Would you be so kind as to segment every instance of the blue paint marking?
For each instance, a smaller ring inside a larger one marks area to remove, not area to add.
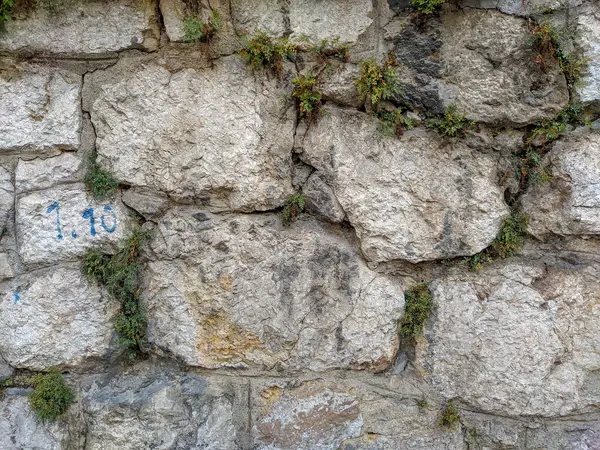
[[[20,288],[16,288],[18,289],[13,293],[14,301],[13,299],[13,304],[15,304],[15,306],[20,299]]]
[[[77,238],[77,235],[74,229],[71,234],[73,238]]]
[[[101,220],[101,224],[104,229],[109,233],[113,233],[115,230],[117,226],[117,221],[116,214],[114,211],[111,206],[107,205],[105,206],[104,207],[104,211],[107,212],[111,212],[113,217],[113,224],[111,228],[108,228],[105,223],[104,214],[102,215]]]
[[[96,234],[95,225],[94,227],[95,222],[94,213],[94,209],[92,208],[87,208],[81,216],[85,219],[89,219],[90,221],[90,232],[91,236],[95,236]]]
[[[61,232],[59,206],[59,202],[57,201],[47,208],[47,212],[48,214],[56,210],[56,214],[57,232],[57,237],[60,241],[63,237],[63,236]]]

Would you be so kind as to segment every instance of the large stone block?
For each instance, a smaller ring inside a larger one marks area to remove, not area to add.
[[[69,72],[51,70],[40,67],[31,67],[28,71],[12,73],[10,77],[0,77],[0,152],[11,150],[38,150],[56,147],[68,149],[78,149],[80,141],[81,115],[80,99],[81,77]]]
[[[428,342],[421,350],[421,362],[442,395],[448,398],[457,397],[476,410],[507,416],[533,415],[544,416],[562,416],[589,410],[600,398],[597,372],[600,366],[600,348],[597,292],[599,287],[598,276],[594,269],[577,267],[566,270],[560,267],[509,263],[467,280],[455,277],[434,282],[431,287],[436,307],[436,314],[425,334]]]
[[[373,21],[373,3],[369,0],[331,0],[326,2],[318,0],[299,0],[291,2],[281,8],[279,0],[232,0],[232,7],[234,24],[238,29],[243,30],[251,34],[258,29],[266,31],[270,34],[277,36],[291,34],[292,39],[299,38],[306,36],[318,43],[324,39],[332,40],[339,37],[341,42],[355,43],[360,35],[366,31]]]
[[[235,450],[239,448],[235,417],[240,411],[235,411],[234,392],[230,386],[213,383],[210,379],[194,374],[188,374],[153,363],[135,367],[113,377],[102,375],[85,382],[82,404],[87,421],[86,450],[133,450],[154,448],[180,450],[200,449]]]
[[[547,160],[552,170],[553,182],[535,186],[524,196],[522,202],[524,211],[530,216],[528,231],[540,239],[549,234],[568,235],[600,235],[600,131],[582,128],[553,144]]]
[[[304,148],[301,158],[324,174],[331,182],[336,196],[351,224],[355,227],[363,252],[367,259],[374,261],[401,259],[416,262],[474,254],[489,245],[496,236],[508,211],[501,189],[496,184],[497,162],[492,155],[472,150],[460,142],[444,145],[441,139],[432,133],[419,130],[407,132],[400,139],[380,136],[375,120],[360,112],[329,107],[322,119],[309,129],[300,146]]]
[[[9,20],[5,25],[6,29],[0,36],[0,51],[19,51],[39,53],[94,54],[119,51],[131,48],[137,48],[151,51],[156,50],[160,34],[158,26],[155,3],[150,0],[127,0],[113,1],[90,0],[86,1],[71,1],[60,4],[53,2],[57,10],[50,11],[40,5],[17,20]]]
[[[590,9],[582,13],[578,16],[576,44],[583,52],[584,57],[588,58],[587,64],[581,80],[575,87],[581,102],[600,102],[600,18],[597,13],[597,5],[593,5]]]
[[[168,350],[189,365],[213,368],[229,366],[321,371],[334,368],[383,370],[392,362],[398,346],[396,328],[404,304],[403,289],[399,282],[369,270],[357,252],[339,231],[329,230],[312,221],[303,221],[282,230],[279,217],[273,215],[216,217],[196,209],[175,209],[166,214],[161,221],[152,244],[157,259],[148,264],[143,300],[148,312],[148,340],[159,348]]]
[[[75,183],[24,194],[17,197],[16,214],[17,238],[22,262],[29,266],[54,264],[58,261],[70,260],[83,256],[90,248],[100,248],[108,252],[114,251],[118,243],[127,237],[133,226],[133,222],[126,208],[118,198],[104,201],[94,200],[88,197],[82,184]]]
[[[21,275],[9,282],[0,285],[0,352],[11,366],[33,370],[44,370],[54,366],[64,366],[75,367],[106,356],[113,344],[115,337],[112,323],[119,308],[118,303],[101,294],[98,287],[84,280],[78,265],[62,265],[53,268]]]
[[[291,184],[291,151],[293,144],[295,111],[284,90],[279,87],[277,80],[255,79],[238,56],[217,59],[212,68],[203,70],[185,69],[173,74],[159,65],[150,64],[115,72],[95,73],[99,78],[92,82],[99,88],[98,97],[93,103],[91,114],[96,131],[99,160],[126,184],[159,190],[180,201],[201,202],[219,210],[265,210],[280,206],[293,191]]]
[[[12,175],[8,170],[0,166],[0,230],[2,231],[1,235],[4,235],[9,219],[10,211],[12,211],[14,206],[14,191]]]
[[[42,423],[38,421],[29,406],[26,392],[21,389],[9,389],[6,393],[0,396],[0,447],[4,450],[61,450],[67,447],[68,438],[68,428],[62,423]]]
[[[58,156],[49,158],[38,158],[31,160],[19,159],[15,173],[15,179],[16,191],[19,193],[40,189],[46,189],[58,184],[81,181],[82,175],[83,161],[79,155],[72,153],[65,153]]]

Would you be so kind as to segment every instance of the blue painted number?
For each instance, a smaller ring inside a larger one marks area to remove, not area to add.
[[[81,216],[85,219],[89,219],[90,221],[90,232],[91,236],[95,236],[96,234],[95,225],[94,227],[95,222],[94,213],[94,209],[92,208],[87,208]]]
[[[104,211],[112,213],[113,218],[113,222],[112,227],[108,228],[105,222],[104,215],[105,214],[102,215],[101,220],[101,224],[104,229],[109,233],[113,233],[115,230],[117,225],[117,221],[116,214],[112,208],[108,205],[107,205],[105,206],[104,207]]]
[[[55,210],[56,210],[56,214],[57,232],[57,237],[59,240],[63,238],[63,236],[61,232],[60,219],[59,207],[59,203],[60,202],[56,201],[49,208],[48,206],[47,212],[48,214]]]

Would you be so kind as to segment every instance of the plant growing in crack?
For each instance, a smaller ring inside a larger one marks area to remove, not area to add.
[[[29,379],[27,382],[33,386],[33,390],[29,395],[29,403],[32,410],[35,413],[37,421],[42,422],[54,421],[64,414],[74,399],[74,394],[65,382],[62,375],[58,370],[53,368],[49,370],[46,374],[38,373]]]
[[[399,324],[399,332],[403,337],[413,341],[422,334],[423,328],[425,323],[429,318],[433,310],[433,299],[427,283],[421,283],[404,292],[405,298],[405,312]]]
[[[88,159],[86,173],[84,179],[84,183],[87,189],[95,199],[114,198],[120,182],[109,172],[101,168],[97,162],[97,157],[95,154],[91,154]]]
[[[322,104],[322,94],[317,87],[317,78],[311,73],[305,75],[300,74],[295,78],[292,81],[294,88],[292,92],[292,97],[295,99],[298,110],[299,116],[302,119],[306,119],[309,124],[316,120],[319,116]]]
[[[115,322],[115,328],[119,336],[119,344],[128,348],[137,349],[145,342],[146,318],[143,310],[139,303],[140,283],[140,248],[149,237],[149,233],[137,227],[114,255],[105,254],[96,249],[89,250],[85,256],[82,266],[82,273],[88,280],[96,282],[106,288],[109,294],[121,303],[121,311]],[[135,356],[135,353],[129,355]]]
[[[247,41],[245,48],[239,51],[253,71],[257,71],[266,69],[270,70],[280,78],[283,73],[283,64],[284,60],[296,54],[298,48],[286,38],[277,39],[271,37],[261,30],[257,30],[251,39]]]
[[[284,227],[288,227],[298,218],[305,208],[306,196],[301,193],[296,193],[288,198],[282,212],[282,223]]]
[[[355,80],[360,100],[365,102],[365,109],[369,112],[377,111],[378,105],[382,100],[390,99],[402,93],[395,67],[398,64],[391,53],[382,65],[377,64],[373,58],[361,62],[361,72],[359,78]]]
[[[221,19],[217,10],[211,10],[211,17],[206,21],[204,21],[199,14],[186,17],[183,22],[184,42],[191,42],[210,43],[215,34],[221,27]]]
[[[460,420],[460,415],[458,410],[452,402],[448,402],[444,407],[441,412],[439,422],[440,427],[446,430],[450,431],[458,428]]]
[[[12,14],[15,4],[15,0],[0,0],[0,31],[4,30],[5,23],[11,18]]]
[[[454,137],[464,137],[467,131],[476,127],[477,123],[476,121],[468,120],[465,115],[457,112],[455,104],[450,104],[442,116],[433,118],[427,122],[427,126],[432,129],[441,136],[453,138]]]

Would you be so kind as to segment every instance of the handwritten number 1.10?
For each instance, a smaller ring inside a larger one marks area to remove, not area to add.
[[[103,207],[104,211],[101,217],[101,225],[104,230],[109,233],[113,233],[117,227],[117,219],[116,214],[112,207],[108,205]],[[49,214],[56,210],[56,217],[57,237],[59,240],[63,239],[60,220],[60,211],[59,202],[57,201],[47,208],[47,213]],[[97,232],[95,226],[96,222],[93,208],[88,208],[83,211],[82,218],[90,221],[90,235],[95,236]],[[109,227],[106,223],[105,214],[109,212],[112,216],[112,225]],[[77,234],[74,229],[71,234],[73,238],[77,238]]]

